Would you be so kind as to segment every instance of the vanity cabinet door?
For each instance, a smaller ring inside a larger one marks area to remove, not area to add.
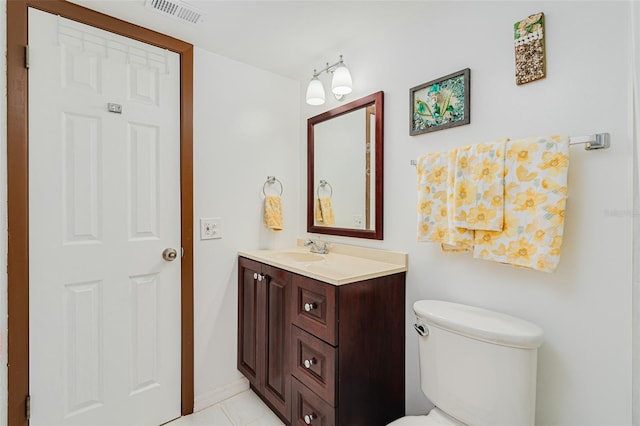
[[[239,262],[238,314],[238,336],[237,369],[246,376],[253,387],[259,388],[259,377],[263,374],[259,347],[264,346],[263,342],[258,340],[264,336],[259,331],[260,326],[259,317],[259,301],[260,297],[257,277],[261,272],[261,264],[240,257]]]
[[[280,417],[289,421],[290,417],[291,369],[290,363],[291,273],[255,261],[239,257],[238,318],[238,344],[237,367],[249,380],[253,389],[261,396]]]
[[[264,342],[265,368],[263,392],[265,397],[288,419],[290,418],[290,387],[291,381],[290,358],[290,321],[291,273],[265,265],[262,270],[265,277],[262,283],[262,288],[264,292]]]

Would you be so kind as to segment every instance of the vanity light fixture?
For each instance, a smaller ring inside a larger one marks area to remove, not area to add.
[[[307,104],[312,105],[322,105],[325,101],[325,93],[324,88],[318,76],[324,72],[333,73],[332,82],[332,92],[335,98],[340,101],[344,99],[344,96],[352,92],[352,79],[350,73],[344,62],[341,54],[339,61],[332,65],[326,64],[326,67],[317,72],[314,68],[313,76],[307,88],[306,97]]]

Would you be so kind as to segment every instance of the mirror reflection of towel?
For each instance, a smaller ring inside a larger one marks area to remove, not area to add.
[[[316,204],[316,221],[319,225],[330,226],[335,224],[335,220],[331,202],[331,198],[325,197],[321,198],[318,198]]]
[[[315,220],[317,224],[323,224],[323,219],[320,202],[320,199],[316,199],[315,208]]]
[[[264,223],[267,228],[275,231],[279,231],[283,229],[283,213],[281,197],[277,196],[267,195],[264,201]]]

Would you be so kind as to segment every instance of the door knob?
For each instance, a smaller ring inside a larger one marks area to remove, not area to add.
[[[167,248],[162,252],[162,256],[165,261],[172,261],[176,259],[177,257],[177,252],[175,249],[171,248]]]

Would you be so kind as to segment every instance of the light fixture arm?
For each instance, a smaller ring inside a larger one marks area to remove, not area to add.
[[[325,72],[329,73],[334,71],[335,69],[336,68],[342,64],[344,64],[343,57],[342,55],[339,55],[340,58],[339,61],[331,65],[327,62],[327,66],[319,71],[316,72],[315,68],[314,70],[313,77],[315,78],[317,77],[324,72]]]

